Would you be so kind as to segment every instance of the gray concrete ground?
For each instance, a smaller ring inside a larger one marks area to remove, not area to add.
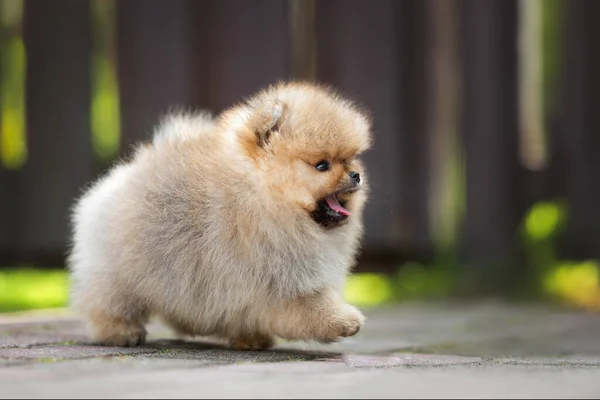
[[[207,340],[176,340],[166,328],[156,323],[151,324],[148,345],[136,348],[109,348],[90,345],[82,323],[67,312],[20,314],[0,314],[0,398],[387,398],[600,398],[600,315],[542,306],[512,306],[501,303],[488,302],[469,304],[407,304],[367,311],[367,324],[358,335],[332,345],[301,343],[279,343],[275,350],[260,352],[237,352]]]

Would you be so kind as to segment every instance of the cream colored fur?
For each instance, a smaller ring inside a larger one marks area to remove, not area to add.
[[[155,314],[181,334],[225,338],[237,349],[270,348],[275,336],[290,340],[334,341],[356,333],[365,320],[360,311],[342,301],[341,289],[359,250],[362,233],[362,211],[367,195],[364,170],[356,156],[370,146],[370,120],[352,104],[326,88],[306,83],[279,83],[214,118],[205,113],[172,113],[161,120],[150,144],[140,145],[130,160],[117,163],[107,174],[90,186],[76,202],[73,213],[73,235],[68,264],[72,277],[71,304],[89,323],[94,340],[105,345],[129,346],[144,343],[148,318]],[[351,215],[345,224],[326,230],[310,217],[319,199],[331,193],[346,181],[349,169],[361,172],[363,189],[345,196]],[[332,160],[329,172],[318,172],[313,166],[323,157]]]

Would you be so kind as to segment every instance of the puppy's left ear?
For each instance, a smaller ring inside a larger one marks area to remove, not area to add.
[[[265,147],[269,144],[273,134],[278,134],[284,117],[285,105],[279,101],[274,101],[263,105],[259,108],[254,110],[253,114],[250,119],[250,124],[256,136],[258,145],[261,147]]]

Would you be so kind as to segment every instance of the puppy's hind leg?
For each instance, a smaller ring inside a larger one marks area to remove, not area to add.
[[[115,315],[104,311],[97,310],[90,313],[89,320],[93,333],[94,342],[98,344],[108,346],[127,347],[141,345],[145,343],[147,332],[144,325],[147,319],[145,315],[141,314],[124,316]]]
[[[81,311],[86,318],[92,335],[93,343],[101,345],[123,347],[136,346],[145,343],[146,333],[145,325],[148,320],[148,311],[133,298],[113,290],[101,290],[97,287],[88,287],[86,291],[81,290],[88,285],[77,286],[74,295],[73,306]]]

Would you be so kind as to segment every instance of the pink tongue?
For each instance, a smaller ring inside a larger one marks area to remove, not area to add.
[[[333,210],[344,216],[348,216],[351,214],[348,210],[341,206],[336,196],[334,195],[330,195],[325,199],[329,207]]]

